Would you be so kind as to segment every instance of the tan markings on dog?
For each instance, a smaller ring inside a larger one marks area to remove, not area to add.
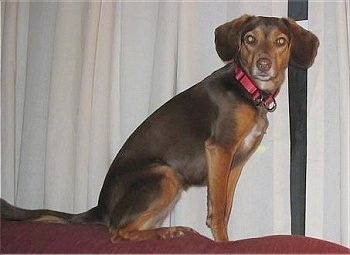
[[[218,144],[213,140],[211,138],[207,140],[205,144],[208,167],[208,211],[206,223],[211,229],[217,241],[222,241],[227,240],[226,220],[230,211],[227,207],[231,207],[233,192],[235,185],[230,185],[230,183],[235,184],[230,178],[232,166],[232,161],[244,140],[246,136],[250,131],[254,125],[256,115],[256,110],[249,105],[243,104],[234,109],[235,137],[231,137],[232,141],[229,147]]]
[[[238,106],[237,106],[234,112],[235,117],[234,117],[237,123],[236,128],[237,136],[241,139],[249,132],[254,124],[257,115],[256,110],[249,105],[243,104]]]
[[[260,143],[265,133],[268,126],[268,121],[266,117],[266,110],[262,107],[258,107],[258,114],[254,114],[250,113],[251,117],[254,119],[251,128],[242,141],[239,148],[236,152],[233,160],[231,169],[228,180],[227,197],[226,211],[225,216],[225,221],[228,225],[229,217],[231,212],[232,204],[236,186],[242,170],[244,165],[256,149]],[[250,111],[246,108],[246,114]]]
[[[216,237],[215,241],[224,241],[228,238],[227,234],[227,230],[223,220],[225,216],[226,200],[225,194],[227,193],[226,185],[228,178],[232,159],[232,155],[231,151],[217,144],[211,139],[207,139],[205,143],[206,155],[208,167],[208,211],[206,223],[208,227],[210,227],[214,236]]]
[[[273,28],[267,32],[258,27],[244,34],[240,53],[241,57],[242,66],[244,70],[261,90],[267,91],[273,93],[276,89],[276,84],[279,84],[283,82],[285,75],[284,69],[288,66],[290,51],[290,42],[288,36],[279,29],[277,28]],[[260,58],[265,58],[271,60],[271,67],[263,76],[259,76],[259,71],[257,67],[257,63]]]
[[[252,123],[252,125],[249,131],[243,140],[239,150],[237,153],[250,155],[250,151],[254,151],[257,144],[259,144],[263,136],[266,132],[266,130],[268,126],[268,121],[266,115],[266,109],[262,107],[258,107],[258,113],[254,115],[254,119]]]

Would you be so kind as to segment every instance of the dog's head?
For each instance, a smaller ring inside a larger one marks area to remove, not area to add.
[[[215,40],[217,53],[223,61],[233,61],[239,64],[246,73],[255,83],[261,90],[272,93],[276,91],[283,82],[285,74],[285,70],[289,63],[300,67],[307,68],[313,64],[318,48],[319,42],[316,36],[312,33],[299,26],[295,21],[289,18],[284,18],[266,17],[245,15],[241,17],[220,26],[215,30]]]

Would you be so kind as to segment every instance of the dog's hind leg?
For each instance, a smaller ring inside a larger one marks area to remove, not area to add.
[[[170,211],[174,206],[178,199],[181,191],[181,187],[173,171],[169,166],[159,165],[160,166],[155,166],[145,178],[154,181],[150,184],[147,180],[143,184],[143,188],[135,189],[130,193],[127,194],[123,199],[129,207],[123,210],[123,217],[128,220],[120,220],[120,208],[115,208],[114,216],[112,212],[111,218],[117,217],[119,223],[115,224],[112,219],[110,228],[112,235],[111,242],[117,242],[123,240],[137,240],[160,239],[166,239],[184,235],[185,232],[194,232],[190,228],[180,227],[167,227],[159,228],[159,227],[167,216]],[[116,204],[116,207],[120,206],[124,202]],[[131,209],[134,205],[135,208]]]

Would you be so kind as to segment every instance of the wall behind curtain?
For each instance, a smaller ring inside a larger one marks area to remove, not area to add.
[[[30,208],[47,208],[72,212],[80,212],[96,205],[100,189],[109,165],[120,147],[133,130],[153,111],[168,99],[199,81],[223,65],[215,52],[213,31],[219,25],[245,13],[273,16],[287,16],[287,2],[258,2],[236,1],[227,3],[209,2],[169,2],[155,3],[109,2],[71,3],[67,2],[49,3],[2,3],[2,88],[1,109],[2,119],[1,196],[19,206]],[[262,144],[245,167],[238,185],[229,227],[230,238],[234,239],[273,234],[290,234],[289,183],[289,136],[287,82],[277,98],[278,110],[269,116],[270,126]],[[206,209],[206,188],[193,188],[184,194],[165,225],[174,224],[191,226],[207,236],[212,236],[205,225]]]

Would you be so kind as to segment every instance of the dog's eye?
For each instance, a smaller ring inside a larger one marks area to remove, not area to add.
[[[283,37],[278,37],[280,38],[277,38],[276,42],[277,46],[282,47],[286,45],[288,41]]]
[[[253,35],[247,35],[244,40],[246,44],[252,45],[256,44],[257,40]]]

